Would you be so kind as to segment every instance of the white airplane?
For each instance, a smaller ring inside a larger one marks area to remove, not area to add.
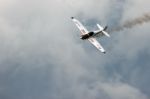
[[[80,39],[84,40],[88,40],[99,50],[103,53],[105,54],[106,52],[99,42],[96,40],[96,37],[100,37],[104,35],[108,37],[110,37],[110,36],[105,30],[107,29],[107,25],[105,28],[101,27],[98,23],[97,26],[99,29],[99,30],[94,31],[90,32],[76,19],[73,17],[71,17],[72,21],[74,22],[81,32],[81,34]]]

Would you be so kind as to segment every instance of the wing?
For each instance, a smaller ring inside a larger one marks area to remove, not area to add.
[[[88,32],[88,31],[78,20],[73,17],[71,17],[72,20],[79,29],[80,30],[82,35],[89,33]]]
[[[104,49],[98,41],[93,37],[92,37],[88,39],[95,47],[103,53],[105,53],[105,50]]]

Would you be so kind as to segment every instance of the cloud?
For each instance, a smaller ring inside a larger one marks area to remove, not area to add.
[[[149,97],[150,89],[147,87],[149,82],[148,77],[148,72],[144,70],[149,70],[148,66],[149,62],[148,58],[149,56],[149,46],[147,42],[149,42],[148,34],[149,28],[149,24],[143,24],[142,26],[138,26],[132,29],[123,31],[112,35],[110,42],[104,39],[100,39],[102,44],[107,51],[112,44],[112,46],[106,55],[104,55],[99,52],[91,45],[88,42],[80,40],[76,35],[79,31],[71,21],[69,17],[74,16],[81,20],[84,23],[90,19],[94,19],[103,23],[117,23],[116,26],[121,23],[126,19],[130,19],[129,17],[130,13],[138,13],[139,9],[137,6],[141,3],[132,0],[133,7],[130,6],[130,1],[126,0],[121,1],[119,0],[96,0],[90,1],[84,0],[80,1],[70,0],[57,0],[53,1],[45,0],[42,1],[38,0],[22,0],[20,1],[14,0],[10,2],[6,2],[3,0],[1,1],[4,5],[0,11],[0,45],[1,43],[0,52],[1,55],[0,60],[0,97],[6,99],[42,99],[40,98],[49,99],[47,98],[56,99],[97,99],[101,98],[106,99],[118,99],[129,98],[127,99],[140,98],[145,99]],[[146,4],[146,0],[142,5],[143,9]],[[144,59],[146,54],[147,59]],[[141,13],[145,11],[144,8]]]
[[[136,98],[137,99],[142,99],[140,98],[145,99],[146,99],[148,98],[137,89],[129,85],[121,83],[116,83],[114,84],[103,84],[102,87],[107,94],[108,92],[108,94],[111,98],[112,99],[126,99],[124,98],[128,99],[132,99]]]

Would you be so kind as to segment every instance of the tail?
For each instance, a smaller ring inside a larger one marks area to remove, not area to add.
[[[105,28],[101,27],[98,23],[97,26],[101,31],[106,31],[108,27],[108,26],[103,27]]]
[[[103,27],[105,28],[101,27],[98,23],[97,26],[103,34],[107,36],[107,37],[111,37],[110,36],[105,30],[107,30],[108,26]]]
[[[106,31],[108,27],[109,26],[105,26],[103,30]]]

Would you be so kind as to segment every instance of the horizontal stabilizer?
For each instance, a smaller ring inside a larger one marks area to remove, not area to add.
[[[98,23],[97,26],[100,30],[100,31],[104,30],[103,27],[101,27]]]
[[[107,32],[103,31],[101,32],[108,37],[110,37],[110,36]]]

